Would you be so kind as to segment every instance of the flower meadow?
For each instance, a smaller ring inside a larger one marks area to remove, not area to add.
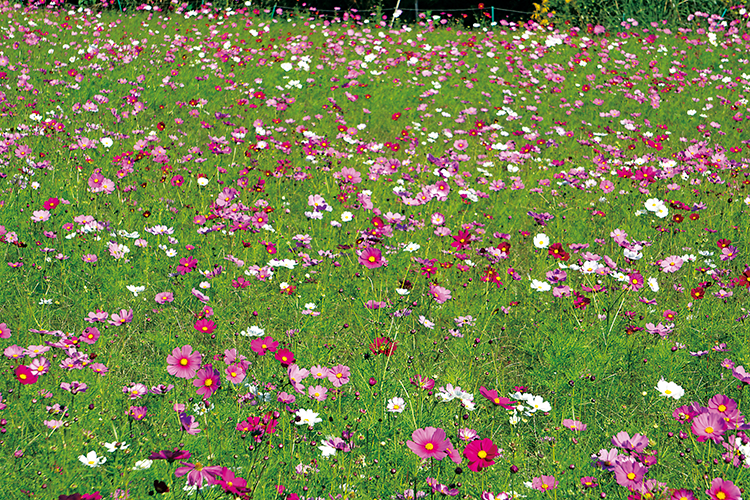
[[[0,65],[0,331],[3,377],[0,383],[0,492],[4,498],[142,498],[401,499],[448,497],[489,500],[513,498],[740,499],[749,482],[750,452],[748,328],[750,165],[748,157],[750,18],[742,5],[727,10],[724,17],[697,12],[683,26],[625,20],[619,29],[508,23],[464,26],[449,16],[427,13],[413,26],[350,10],[331,17],[238,5],[228,8],[174,6],[168,14],[143,6],[133,13],[27,9],[4,3]]]

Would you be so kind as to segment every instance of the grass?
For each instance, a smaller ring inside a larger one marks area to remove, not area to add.
[[[159,18],[150,13],[33,12],[23,15],[9,9],[2,51],[2,150],[0,328],[4,353],[0,453],[5,458],[0,490],[6,498],[246,497],[251,498],[396,498],[425,495],[470,498],[692,498],[737,498],[746,480],[744,420],[743,364],[747,364],[747,149],[747,14],[733,9],[727,24],[698,16],[690,27],[630,25],[604,34],[505,23],[469,29],[438,18],[390,29],[375,20],[331,20],[205,9]]]

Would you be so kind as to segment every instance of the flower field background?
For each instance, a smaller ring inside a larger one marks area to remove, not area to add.
[[[510,498],[738,499],[747,485],[750,454],[748,411],[748,252],[750,39],[748,12],[740,5],[720,16],[696,13],[685,26],[627,21],[618,29],[506,23],[466,27],[447,17],[427,16],[415,26],[349,12],[331,20],[255,9],[179,9],[162,18],[152,12],[30,11],[6,4],[0,53],[0,254],[0,335],[4,357],[0,407],[0,495],[4,498],[164,498],[397,499],[446,496],[490,500]]]

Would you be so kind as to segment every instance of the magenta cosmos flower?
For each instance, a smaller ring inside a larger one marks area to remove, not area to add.
[[[498,449],[491,439],[487,439],[473,441],[465,448],[463,454],[469,461],[469,469],[476,472],[495,463],[493,459],[499,455]]]
[[[440,304],[442,304],[448,300],[452,299],[451,291],[443,287],[441,287],[435,284],[430,284],[429,292],[432,297]]]
[[[194,325],[194,329],[198,331],[203,333],[210,334],[216,329],[216,325],[213,321],[206,319],[198,319]]]
[[[713,500],[741,500],[741,493],[739,488],[730,481],[723,480],[722,478],[713,478],[710,489],[706,490],[706,494]]]
[[[386,264],[388,264],[386,260],[382,258],[382,251],[376,248],[370,247],[362,251],[362,252],[359,256],[359,263],[363,265],[369,269],[373,269],[381,267]]]
[[[441,461],[447,454],[447,449],[450,444],[446,437],[445,431],[441,428],[427,427],[415,430],[412,435],[412,440],[407,441],[407,446],[416,454],[421,458],[434,458]]]
[[[198,388],[197,393],[198,395],[202,395],[207,400],[212,394],[218,390],[221,384],[220,374],[217,370],[213,368],[211,364],[207,364],[202,369],[197,372],[196,379],[193,381],[193,385]]]
[[[514,407],[515,402],[514,402],[507,398],[499,396],[498,391],[496,390],[489,390],[482,386],[480,389],[480,394],[492,402],[495,406],[501,406],[508,410],[512,410]]]
[[[168,373],[179,378],[189,379],[194,377],[201,364],[202,356],[198,351],[193,352],[191,345],[186,345],[181,348],[175,348],[171,355],[167,356],[167,361],[169,365],[167,368]]]

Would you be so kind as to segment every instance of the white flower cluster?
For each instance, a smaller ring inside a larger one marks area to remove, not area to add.
[[[653,212],[656,216],[660,218],[664,218],[668,216],[669,212],[664,202],[656,198],[650,198],[645,203],[645,207],[647,211]]]
[[[464,407],[469,411],[473,411],[475,408],[474,400],[474,395],[464,391],[458,386],[454,387],[452,384],[448,384],[444,387],[440,387],[436,397],[440,398],[444,402],[448,402],[454,399],[459,399]]]
[[[547,412],[551,411],[551,404],[544,400],[543,396],[536,396],[530,393],[515,392],[509,395],[511,399],[518,400],[519,404],[513,409],[513,414],[510,418],[510,424],[515,425],[522,419],[522,415],[529,417],[539,411],[543,412]]]

